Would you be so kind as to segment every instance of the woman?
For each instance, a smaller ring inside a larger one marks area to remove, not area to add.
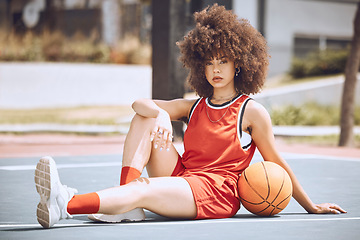
[[[268,64],[267,46],[263,37],[244,19],[238,20],[235,14],[216,4],[195,14],[196,27],[178,44],[182,55],[180,59],[190,71],[187,80],[200,97],[196,100],[177,99],[170,101],[149,100],[145,99],[135,101],[132,106],[136,114],[133,119],[124,146],[121,186],[81,195],[74,195],[75,190],[64,186],[60,183],[54,161],[49,157],[42,158],[38,164],[35,174],[37,190],[41,197],[37,212],[38,221],[44,227],[50,227],[61,219],[69,217],[73,214],[91,214],[90,219],[108,222],[119,222],[125,219],[136,220],[144,219],[143,208],[167,217],[191,219],[221,218],[230,217],[236,214],[240,207],[237,185],[239,175],[250,163],[257,147],[265,161],[272,161],[283,167],[290,175],[293,185],[293,197],[308,213],[331,213],[346,212],[336,204],[314,204],[302,188],[289,166],[276,150],[269,115],[261,105],[250,99],[247,95],[259,92],[264,83]],[[185,153],[180,157],[172,144],[172,131],[171,120],[178,120],[187,118],[188,125],[184,138]],[[141,171],[146,167],[150,178],[140,178]]]

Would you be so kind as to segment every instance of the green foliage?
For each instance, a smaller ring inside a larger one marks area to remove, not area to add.
[[[335,106],[324,106],[314,103],[307,103],[302,106],[298,107],[291,105],[271,110],[271,116],[273,125],[307,125],[311,126],[322,125],[339,125],[340,121],[340,108]],[[358,106],[355,110],[355,125],[360,125],[360,107]]]
[[[305,77],[323,75],[327,75],[339,73],[343,73],[344,72],[347,59],[350,50],[326,50],[324,51],[320,51],[311,53],[304,59],[294,58],[291,64],[289,73],[294,79]]]
[[[130,106],[83,106],[85,107],[62,108],[40,109],[0,109],[0,124],[21,124],[44,123],[71,124],[86,124],[109,125],[119,125],[119,119],[131,117],[133,112]]]
[[[283,137],[282,140],[287,143],[290,144],[303,144],[315,146],[328,146],[337,147],[339,142],[339,133],[335,135],[314,136],[301,136]],[[359,148],[360,146],[360,135],[355,135],[354,138],[355,147]]]
[[[95,31],[90,37],[86,37],[79,32],[74,34],[71,38],[67,38],[60,32],[51,32],[45,31],[40,36],[36,35],[31,32],[26,33],[22,38],[13,33],[10,34],[0,33],[0,61],[39,61],[62,62],[80,62],[103,63],[132,64],[150,64],[151,54],[151,48],[148,44],[144,44],[134,37],[127,37],[120,41],[115,46],[110,47],[98,41],[99,37]]]

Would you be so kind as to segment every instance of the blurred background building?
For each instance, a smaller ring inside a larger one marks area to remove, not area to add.
[[[321,50],[332,49],[337,50],[347,48],[353,36],[353,21],[355,14],[357,0],[345,0],[341,1],[321,0],[314,1],[310,0],[266,0],[250,1],[242,0],[238,1],[234,0],[233,4],[234,11],[240,16],[249,19],[250,23],[258,29],[266,38],[270,47],[271,60],[270,71],[270,76],[288,71],[293,57],[297,57],[302,58],[311,52]]]
[[[142,41],[149,41],[151,26],[151,22],[150,1],[128,0],[0,0],[0,26],[2,30],[8,33],[13,32],[17,34],[23,34],[29,30],[39,34],[46,29],[53,31],[60,31],[66,36],[70,37],[77,33],[80,33],[89,36],[94,32],[98,33],[100,38],[97,40],[102,40],[110,45],[115,44],[115,42],[129,34],[139,37]]]
[[[193,26],[193,13],[215,3],[232,10],[241,18],[245,18],[264,35],[268,43],[270,56],[269,78],[263,92],[254,97],[270,111],[290,105],[302,108],[308,103],[339,108],[345,78],[344,73],[346,62],[350,53],[350,43],[353,36],[353,23],[359,0],[0,0],[0,108],[9,109],[51,108],[64,107],[118,105],[130,106],[135,99],[142,98],[170,99],[182,97],[189,91],[184,84],[187,72],[177,60],[180,53],[176,44]],[[276,89],[272,87],[304,79],[303,85],[297,84]],[[356,91],[355,96],[360,96],[360,85],[352,85]],[[182,125],[178,125],[175,132],[182,133]],[[360,97],[353,101],[359,106]],[[289,113],[279,114],[288,119]],[[197,97],[191,93],[185,97]]]
[[[346,48],[352,36],[352,23],[356,9],[356,0],[331,1],[311,0],[233,0],[217,1],[209,0],[187,0],[186,5],[186,23],[189,29],[192,24],[192,13],[216,2],[221,4],[234,11],[240,17],[245,18],[265,36],[270,47],[271,61],[269,77],[289,71],[291,59],[295,56],[301,58],[305,56],[310,52],[317,50]],[[80,33],[87,37],[96,36],[96,41],[102,41],[109,45],[114,45],[120,40],[130,35],[137,38],[144,43],[150,43],[152,22],[151,7],[151,0],[24,0],[0,0],[0,22],[1,34],[13,32],[20,35],[30,30],[35,33],[39,34],[46,29],[53,31],[59,31],[67,37]]]

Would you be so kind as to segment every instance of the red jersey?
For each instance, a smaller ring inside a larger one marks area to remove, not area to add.
[[[212,173],[222,176],[221,178],[216,177],[216,184],[221,185],[226,177],[230,177],[237,181],[240,173],[249,165],[255,151],[255,146],[249,138],[247,133],[242,132],[241,125],[245,104],[250,98],[245,95],[241,95],[231,102],[224,105],[214,105],[207,99],[201,98],[194,106],[190,114],[188,126],[184,136],[184,145],[185,151],[182,158],[182,163],[188,171],[194,172],[198,171]]]
[[[240,206],[237,188],[237,183],[239,176],[245,168],[249,166],[251,160],[254,154],[256,147],[249,134],[242,131],[242,120],[246,104],[251,99],[245,95],[240,95],[231,101],[221,105],[215,105],[210,102],[208,98],[200,98],[193,106],[190,113],[188,125],[184,137],[184,144],[185,152],[180,160],[182,167],[175,170],[173,176],[183,177],[190,183],[198,209],[198,214],[197,218],[215,218],[232,216],[236,213]],[[209,201],[207,199],[218,199]]]

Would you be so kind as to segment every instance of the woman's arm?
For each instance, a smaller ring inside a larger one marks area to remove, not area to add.
[[[269,115],[263,106],[251,100],[245,110],[244,119],[244,127],[250,127],[252,131],[252,137],[255,143],[263,158],[267,161],[271,161],[278,164],[284,168],[288,173],[292,181],[293,187],[293,196],[296,201],[309,213],[339,213],[337,212],[346,213],[342,208],[335,204],[331,204],[327,203],[323,204],[314,204],[304,190],[297,179],[290,167],[287,163],[280,155],[276,149],[275,145],[274,136],[272,130],[271,120]]]
[[[164,113],[164,110],[168,114],[171,120],[174,121],[181,119],[183,117],[187,117],[193,104],[194,104],[196,100],[179,99],[169,100],[171,101],[161,100],[141,99],[137,99],[132,105],[133,110],[138,114],[142,116],[147,117],[156,118],[160,114]]]
[[[187,117],[189,113],[192,106],[196,100],[177,99],[168,101],[160,100],[140,99],[135,101],[132,105],[133,110],[139,115],[144,117],[151,118],[155,118],[155,122],[154,127],[151,133],[151,142],[156,138],[155,145],[155,149],[157,146],[161,146],[160,149],[164,148],[169,149],[172,142],[172,128],[171,121],[179,120],[184,117]]]

